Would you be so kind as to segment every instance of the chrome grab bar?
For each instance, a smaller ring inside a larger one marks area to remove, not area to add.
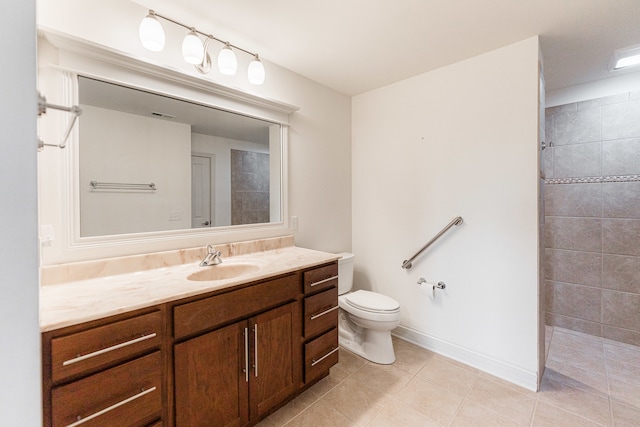
[[[455,225],[459,225],[463,223],[463,219],[461,216],[457,216],[438,233],[430,240],[416,253],[409,259],[403,261],[402,268],[406,269],[410,269],[414,260],[418,256],[446,232]]]

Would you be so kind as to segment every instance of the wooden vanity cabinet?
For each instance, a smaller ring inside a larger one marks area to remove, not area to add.
[[[209,425],[224,426],[242,426],[255,424],[275,407],[297,392],[300,386],[301,358],[299,343],[301,332],[300,286],[297,273],[180,305],[174,307],[174,334],[179,337],[186,335],[201,334],[176,343],[174,347],[175,426]]]
[[[331,367],[338,362],[338,266],[337,261],[329,264],[304,271],[302,275],[304,295],[304,379],[305,384],[309,384],[328,374]]]
[[[142,311],[134,312],[47,332],[42,335],[44,368],[43,375],[43,396],[44,406],[43,417],[45,426],[86,426],[109,425],[146,426],[162,419],[165,405],[164,365],[162,352],[165,322],[163,308],[151,308]]]

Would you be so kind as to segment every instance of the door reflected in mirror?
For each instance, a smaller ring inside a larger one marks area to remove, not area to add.
[[[80,237],[116,235],[197,228],[281,222],[281,169],[282,137],[280,124],[261,120],[187,101],[85,77],[78,76],[79,102],[83,112],[79,120],[78,169],[79,191]]]

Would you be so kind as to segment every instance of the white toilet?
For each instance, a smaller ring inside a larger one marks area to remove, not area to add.
[[[391,331],[400,324],[400,304],[392,298],[378,293],[362,290],[350,292],[353,284],[354,262],[354,255],[349,253],[340,253],[338,279],[338,302],[340,309],[338,329],[339,329],[339,344],[348,350],[373,362],[383,364],[391,364],[396,360],[391,336]]]

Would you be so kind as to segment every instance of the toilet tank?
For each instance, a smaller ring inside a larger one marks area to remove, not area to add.
[[[338,291],[339,295],[349,292],[352,288],[353,284],[354,266],[354,254],[344,252],[342,253],[336,254],[342,256],[338,261]]]

